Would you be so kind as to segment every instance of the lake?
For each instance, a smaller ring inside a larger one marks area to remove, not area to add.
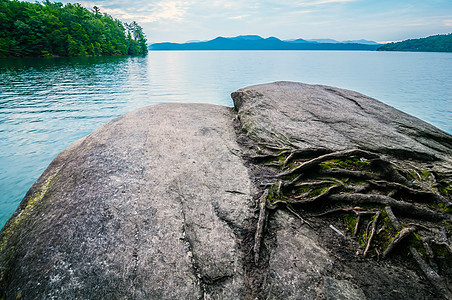
[[[230,93],[242,87],[255,84],[284,80],[330,85],[357,91],[380,100],[403,111],[418,117],[452,134],[452,53],[423,53],[331,51],[233,51],[165,52],[149,52],[146,57],[113,57],[0,59],[0,226],[2,227],[20,202],[27,191],[56,155],[76,140],[88,134],[112,118],[141,107],[164,102],[199,102],[232,106]]]

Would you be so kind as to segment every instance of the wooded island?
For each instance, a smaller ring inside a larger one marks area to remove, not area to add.
[[[409,39],[404,41],[393,43],[389,43],[385,45],[378,48],[377,51],[398,51],[421,52],[452,52],[452,35],[451,33],[443,35],[436,35],[418,39]]]
[[[146,38],[141,26],[135,22],[128,24],[114,18],[107,14],[101,12],[95,5],[92,12],[78,4],[68,4],[64,5],[60,2],[51,2],[47,0],[41,3],[34,3],[5,0],[0,0],[0,57],[35,57],[58,56],[89,56],[112,55],[135,55],[147,53]]]

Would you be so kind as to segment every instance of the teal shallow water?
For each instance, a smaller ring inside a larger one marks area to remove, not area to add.
[[[229,94],[239,88],[254,84],[283,80],[330,85],[354,90],[378,99],[401,110],[418,117],[452,134],[452,53],[349,52],[329,51],[234,51],[176,52],[151,52],[145,57],[107,57],[16,59],[0,59],[0,227],[6,222],[30,187],[56,155],[76,140],[90,133],[108,120],[140,107],[165,102],[199,102],[233,106]]]

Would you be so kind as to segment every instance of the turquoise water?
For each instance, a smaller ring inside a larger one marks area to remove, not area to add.
[[[30,187],[57,154],[76,140],[88,134],[110,119],[140,107],[165,102],[199,102],[233,106],[229,94],[239,88],[254,84],[283,80],[330,85],[354,90],[378,99],[401,110],[416,116],[452,134],[452,53],[347,52],[325,51],[211,51],[205,52],[152,52],[145,57],[42,58],[38,59],[0,59],[0,227],[6,222]]]

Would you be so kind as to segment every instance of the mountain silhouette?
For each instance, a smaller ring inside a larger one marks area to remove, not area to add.
[[[375,42],[363,40],[340,42],[324,42],[310,41],[302,39],[286,40],[284,41],[276,37],[272,37],[264,38],[257,35],[241,35],[234,37],[217,37],[214,39],[207,41],[192,41],[185,43],[174,43],[168,42],[151,44],[148,49],[156,51],[159,50],[361,50],[374,51],[381,45]]]

